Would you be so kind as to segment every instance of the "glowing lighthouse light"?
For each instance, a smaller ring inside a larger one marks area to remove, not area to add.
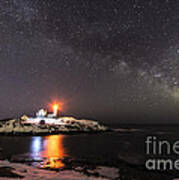
[[[56,115],[56,118],[59,112],[59,104],[55,103],[55,105],[54,103],[52,107],[53,109],[53,113],[55,117]]]

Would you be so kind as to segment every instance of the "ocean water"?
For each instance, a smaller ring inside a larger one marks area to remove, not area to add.
[[[113,160],[114,159],[119,159],[127,154],[127,156],[135,154],[139,155],[139,154],[143,152],[144,138],[145,137],[143,133],[140,129],[128,129],[123,128],[119,129],[116,129],[116,132],[112,132],[93,134],[66,135],[61,135],[39,136],[21,136],[17,137],[9,136],[2,136],[0,140],[0,146],[3,150],[3,157],[9,159],[15,159],[22,158],[29,159],[38,160],[51,157],[61,158],[65,157],[78,158],[85,158],[89,159],[92,158]]]
[[[125,163],[131,167],[138,167],[142,168],[142,171],[145,171],[145,163],[147,159],[151,158],[146,153],[146,145],[145,141],[148,136],[155,136],[159,140],[167,140],[171,145],[179,139],[179,125],[119,125],[115,127],[114,132],[110,132],[93,134],[62,135],[38,136],[0,136],[0,148],[2,148],[2,158],[10,160],[16,162],[21,162],[29,164],[35,166],[41,166],[45,167],[48,166],[52,168],[61,168],[65,166],[61,159],[70,158],[76,160],[82,159],[88,161],[98,162],[109,164],[115,164],[112,162],[121,162]],[[164,149],[163,153],[163,157],[172,158],[177,158],[176,154],[166,154]],[[178,172],[174,170],[173,173],[178,174]],[[144,173],[148,173],[147,171]]]

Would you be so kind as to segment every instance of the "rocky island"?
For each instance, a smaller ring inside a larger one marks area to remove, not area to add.
[[[49,134],[66,133],[85,132],[100,132],[105,131],[109,128],[104,127],[106,126],[101,125],[97,122],[88,120],[78,120],[74,118],[70,117],[63,117],[62,119],[68,120],[68,123],[66,124],[61,125],[55,124],[45,124],[47,123],[42,124],[32,123],[28,123],[22,119],[15,119],[4,121],[2,120],[0,123],[0,134],[30,134],[34,135],[43,134]]]
[[[2,120],[0,122],[0,134],[10,134],[19,135],[24,134],[37,135],[50,134],[69,133],[78,133],[83,132],[90,133],[99,132],[103,132],[108,130],[108,128],[102,125],[101,125],[96,121],[81,119],[79,120],[73,117],[62,117],[58,116],[58,108],[55,104],[53,113],[49,114],[46,110],[42,109],[37,112],[35,117],[29,117],[25,115],[20,118],[16,119]]]

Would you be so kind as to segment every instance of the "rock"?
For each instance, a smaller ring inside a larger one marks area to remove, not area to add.
[[[37,168],[22,164],[18,163],[11,163],[4,161],[0,161],[0,179],[6,179],[10,178],[17,179],[23,179],[46,180],[52,179],[55,180],[68,180],[66,179],[75,180],[79,179],[92,180],[107,180],[107,178],[97,178],[94,176],[89,177],[81,172],[77,172],[73,170],[66,170],[59,172],[61,173],[56,173],[52,171],[49,171]],[[25,170],[23,169],[27,170],[23,172],[22,169]]]
[[[95,171],[98,173],[99,173],[100,176],[102,176],[106,177],[110,179],[117,179],[119,176],[119,172],[117,171],[120,171],[116,168],[110,167],[101,166],[97,167]]]
[[[26,123],[27,116],[24,115],[21,119],[14,119],[0,122],[0,133],[3,134],[33,134],[31,135],[44,134],[68,133],[81,132],[103,132],[107,130],[107,128],[106,127],[99,124],[98,122],[89,120],[78,120],[72,117],[62,117],[61,119],[64,123],[64,125],[54,124],[38,124]]]
[[[22,176],[17,173],[13,172],[14,168],[5,166],[4,167],[0,167],[0,177],[5,178],[15,178],[20,179],[25,177],[23,176]]]

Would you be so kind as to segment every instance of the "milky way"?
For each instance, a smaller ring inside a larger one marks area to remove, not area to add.
[[[179,103],[179,18],[179,2],[170,0],[157,1],[151,0],[105,0],[101,1],[81,0],[76,1],[66,0],[55,0],[51,1],[45,0],[5,0],[0,3],[0,85],[0,96],[1,118],[5,118],[13,116],[19,116],[25,113],[31,114],[41,107],[48,107],[48,103],[56,99],[64,102],[63,114],[69,114],[81,117],[87,117],[109,122],[133,123],[138,122],[146,123],[153,122],[177,122]]]

